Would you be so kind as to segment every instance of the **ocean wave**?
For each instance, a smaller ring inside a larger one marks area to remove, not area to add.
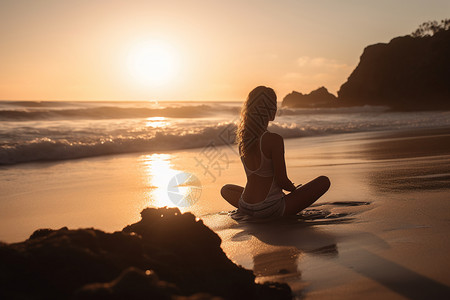
[[[235,140],[236,124],[232,122],[226,122],[201,128],[185,130],[156,130],[146,134],[109,136],[85,139],[52,138],[42,137],[19,143],[0,144],[0,165],[12,164],[41,161],[56,161],[108,155],[141,152],[150,152],[202,148],[214,145],[214,146],[229,145],[236,150]],[[294,138],[344,132],[355,131],[356,128],[334,127],[321,128],[300,126],[295,124],[286,124],[274,123],[270,125],[269,130],[279,134],[285,138]]]
[[[54,161],[135,152],[149,152],[177,150],[229,144],[236,150],[234,143],[236,127],[238,120],[238,115],[220,114],[218,118],[196,119],[187,119],[183,111],[187,107],[168,107],[154,110],[173,114],[182,113],[185,119],[176,120],[172,119],[158,127],[153,127],[148,120],[126,120],[122,122],[115,121],[73,122],[37,122],[39,126],[35,124],[12,122],[5,122],[0,131],[0,164],[13,164],[36,161]],[[401,113],[397,112],[375,113],[358,113],[350,112],[346,114],[325,115],[317,114],[305,115],[301,117],[293,116],[282,116],[270,123],[269,130],[279,134],[285,138],[295,138],[357,132],[365,132],[379,130],[392,130],[449,127],[450,123],[449,112],[429,112]],[[237,106],[215,107],[209,105],[189,105],[195,113],[211,116],[208,110],[219,109],[226,109],[235,112]],[[101,114],[105,114],[103,109]]]
[[[366,105],[362,106],[345,107],[335,108],[294,108],[280,107],[278,110],[278,116],[302,115],[306,115],[331,114],[336,114],[369,113],[380,113],[388,111],[390,108],[386,106],[375,106]]]
[[[80,140],[59,139],[43,137],[20,143],[13,143],[0,145],[0,164],[14,164],[28,162],[65,160],[99,156],[126,153],[165,151],[205,147],[212,144],[217,145],[231,144],[234,140],[232,135],[236,128],[234,124],[230,123],[206,127],[202,129],[167,133],[163,131],[157,131],[149,135],[106,137],[96,139]]]
[[[121,103],[113,105],[102,105],[98,103],[52,102],[37,102],[25,101],[23,102],[11,102],[3,103],[0,113],[0,121],[11,121],[64,120],[91,120],[114,119],[126,119],[156,117],[179,118],[202,118],[225,114],[233,116],[237,118],[241,109],[239,104],[226,105],[222,103],[194,104],[166,104],[162,107],[148,107],[145,103],[133,104],[134,106],[129,106],[125,103]],[[374,113],[381,113],[387,111],[388,107],[378,106],[362,106],[358,107],[332,108],[314,108],[308,109],[279,107],[277,115],[280,116],[314,115],[331,114]]]
[[[135,107],[122,107],[106,106],[82,108],[54,109],[10,109],[0,110],[0,121],[17,121],[40,120],[59,120],[82,119],[96,120],[99,119],[123,119],[140,118],[157,117],[180,118],[196,118],[209,117],[215,114],[221,114],[226,113],[237,114],[238,110],[234,107],[200,104],[202,105],[186,105],[161,108]]]
[[[72,102],[66,101],[2,101],[1,100],[0,105],[6,106],[29,107],[35,108],[36,107],[59,107],[70,106]]]

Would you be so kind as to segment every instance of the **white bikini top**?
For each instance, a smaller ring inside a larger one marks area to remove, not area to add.
[[[242,156],[241,155],[241,160],[243,164],[247,177],[253,174],[255,174],[262,177],[272,177],[274,174],[272,159],[267,158],[264,154],[262,150],[262,139],[264,135],[267,131],[266,131],[261,135],[260,140],[260,145],[261,161],[260,166],[256,170],[252,170],[247,167],[244,161]]]

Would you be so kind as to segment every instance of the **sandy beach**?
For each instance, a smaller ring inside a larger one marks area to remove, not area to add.
[[[444,1],[321,1],[1,1],[0,94],[0,299],[195,300],[450,299],[450,1]]]
[[[398,299],[437,299],[449,294],[448,250],[450,245],[448,212],[449,206],[449,166],[450,140],[447,130],[416,132],[399,132],[387,135],[380,133],[365,134],[365,138],[357,135],[344,135],[339,138],[333,137],[334,142],[326,143],[327,138],[319,138],[307,149],[303,148],[293,156],[288,150],[300,146],[301,140],[287,142],[287,154],[292,178],[305,178],[309,174],[327,174],[332,182],[332,188],[316,205],[305,212],[302,220],[286,220],[277,224],[232,224],[224,222],[215,228],[223,240],[223,246],[234,260],[256,271],[261,280],[280,280],[289,283],[298,296],[308,299],[335,299],[352,298],[377,299],[381,298]],[[244,255],[241,249],[251,249]],[[214,228],[214,222],[208,223]]]
[[[110,232],[121,229],[124,225],[138,221],[141,210],[146,207],[176,206],[167,196],[167,182],[179,172],[188,172],[198,177],[201,183],[201,195],[194,205],[179,209],[192,212],[221,237],[223,250],[232,261],[254,271],[258,282],[275,281],[288,283],[297,297],[308,299],[352,298],[434,299],[449,295],[450,276],[448,254],[450,247],[448,212],[450,208],[450,128],[428,130],[357,133],[285,140],[288,173],[294,182],[303,183],[320,175],[328,175],[332,183],[330,191],[314,205],[297,217],[266,223],[235,221],[226,212],[234,209],[220,198],[219,189],[225,183],[244,184],[245,176],[234,148],[223,146],[215,148],[221,156],[220,168],[205,169],[200,162],[207,149],[200,149],[152,154],[130,154],[48,163],[33,163],[0,167],[0,217],[1,223],[0,240],[10,243],[25,240],[36,228],[77,228],[94,227]]]

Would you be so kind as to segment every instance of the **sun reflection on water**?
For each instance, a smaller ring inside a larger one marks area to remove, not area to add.
[[[147,127],[156,128],[162,128],[166,127],[170,125],[170,122],[166,120],[168,119],[164,117],[149,117],[148,119],[147,117],[145,124]]]
[[[144,172],[143,177],[145,188],[145,195],[148,205],[156,207],[161,207],[165,206],[172,207],[178,207],[183,210],[186,206],[191,205],[198,199],[200,186],[199,187],[199,182],[193,181],[192,182],[187,179],[182,182],[173,179],[175,177],[179,178],[181,174],[189,174],[173,168],[171,162],[172,156],[169,154],[153,154],[141,156],[141,161]],[[174,202],[174,189],[176,191],[178,202]]]

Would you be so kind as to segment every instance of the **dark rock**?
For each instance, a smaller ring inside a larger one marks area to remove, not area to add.
[[[32,234],[29,238],[30,240],[46,236],[55,231],[51,229],[39,229],[32,233]],[[66,227],[64,227],[59,230],[68,230],[68,228]]]
[[[337,97],[330,93],[328,91],[325,87],[321,87],[313,91],[309,94],[304,94],[294,91],[286,96],[284,98],[282,102],[282,106],[297,108],[309,108],[330,107],[334,107],[339,106],[339,101],[338,103]]]
[[[407,36],[395,38],[387,44],[382,43],[366,47],[361,57],[360,62],[348,79],[341,87],[338,93],[339,100],[346,106],[363,105],[384,105],[401,110],[431,110],[450,109],[450,30],[443,30],[432,36],[415,37]]]
[[[171,300],[173,294],[178,294],[179,292],[174,285],[163,281],[160,281],[154,272],[148,270],[145,272],[136,268],[130,267],[121,273],[119,277],[110,282],[104,283],[96,283],[88,284],[76,291],[75,291],[73,299],[82,299],[87,300],[91,299],[95,300],[108,299],[152,299]]]
[[[220,247],[221,239],[191,213],[181,214],[178,209],[169,208],[149,209],[142,210],[142,221],[125,227],[121,232],[107,233],[94,229],[84,229],[70,230],[64,227],[58,230],[42,229],[34,232],[28,240],[20,243],[10,244],[0,243],[0,299],[65,299],[73,297],[79,299],[211,299],[216,296],[227,299],[292,299],[290,289],[287,285],[271,283],[261,285],[254,282],[255,277],[252,272],[236,265],[230,261]]]

